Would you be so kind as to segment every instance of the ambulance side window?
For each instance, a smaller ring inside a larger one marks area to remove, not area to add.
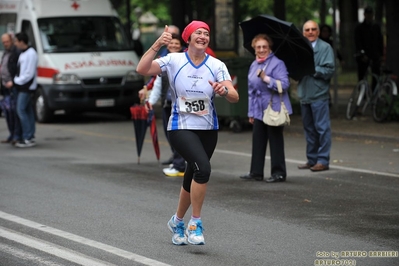
[[[36,51],[37,50],[36,43],[34,36],[33,29],[30,21],[24,20],[22,22],[22,32],[24,32],[28,35],[29,39],[29,45],[33,47]]]

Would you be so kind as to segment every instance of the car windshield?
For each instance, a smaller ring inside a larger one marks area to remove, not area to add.
[[[48,18],[38,19],[38,23],[40,31],[42,45],[44,53],[94,52],[117,51],[131,50],[130,44],[119,20],[115,17],[58,17],[56,18]]]

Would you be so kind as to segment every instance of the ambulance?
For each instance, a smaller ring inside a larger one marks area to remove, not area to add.
[[[108,0],[0,0],[0,33],[13,33],[24,32],[28,34],[30,41],[30,45],[36,49],[39,58],[37,71],[38,85],[34,98],[35,113],[37,121],[43,123],[54,121],[58,112],[62,111],[68,113],[80,113],[90,111],[106,111],[119,112],[128,115],[130,106],[139,101],[137,92],[144,86],[144,78],[135,71],[139,59],[131,44],[132,43],[111,4]],[[3,48],[0,43],[0,57]]]

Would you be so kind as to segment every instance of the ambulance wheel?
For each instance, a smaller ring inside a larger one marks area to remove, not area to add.
[[[54,116],[54,111],[50,110],[41,89],[38,89],[36,93],[35,102],[34,102],[36,121],[40,123],[48,123],[52,121]]]

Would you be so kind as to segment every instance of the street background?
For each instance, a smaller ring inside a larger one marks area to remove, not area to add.
[[[120,116],[101,114],[87,114],[75,117],[59,116],[56,124],[37,124],[37,146],[29,149],[20,149],[4,144],[0,146],[0,265],[261,265],[310,265],[338,257],[348,263],[377,266],[398,265],[399,237],[399,155],[398,122],[375,124],[368,115],[351,122],[339,117],[332,117],[333,140],[330,170],[316,173],[297,169],[297,165],[305,162],[305,142],[298,113],[292,116],[292,125],[285,128],[285,145],[288,176],[286,182],[274,184],[239,180],[239,176],[249,170],[251,151],[251,131],[246,129],[236,134],[227,127],[220,131],[218,144],[212,160],[212,174],[202,214],[204,224],[206,245],[178,247],[171,244],[171,235],[166,226],[167,221],[175,211],[182,179],[165,177],[161,171],[163,167],[157,162],[148,131],[139,165],[137,161],[133,123]],[[161,161],[167,159],[171,154],[158,116],[158,133],[161,151]],[[393,251],[393,258],[371,258],[369,251]],[[341,257],[341,251],[365,251],[367,256],[355,256]],[[5,120],[0,118],[0,135],[5,137],[7,133]],[[265,176],[270,173],[270,162],[267,156]]]

